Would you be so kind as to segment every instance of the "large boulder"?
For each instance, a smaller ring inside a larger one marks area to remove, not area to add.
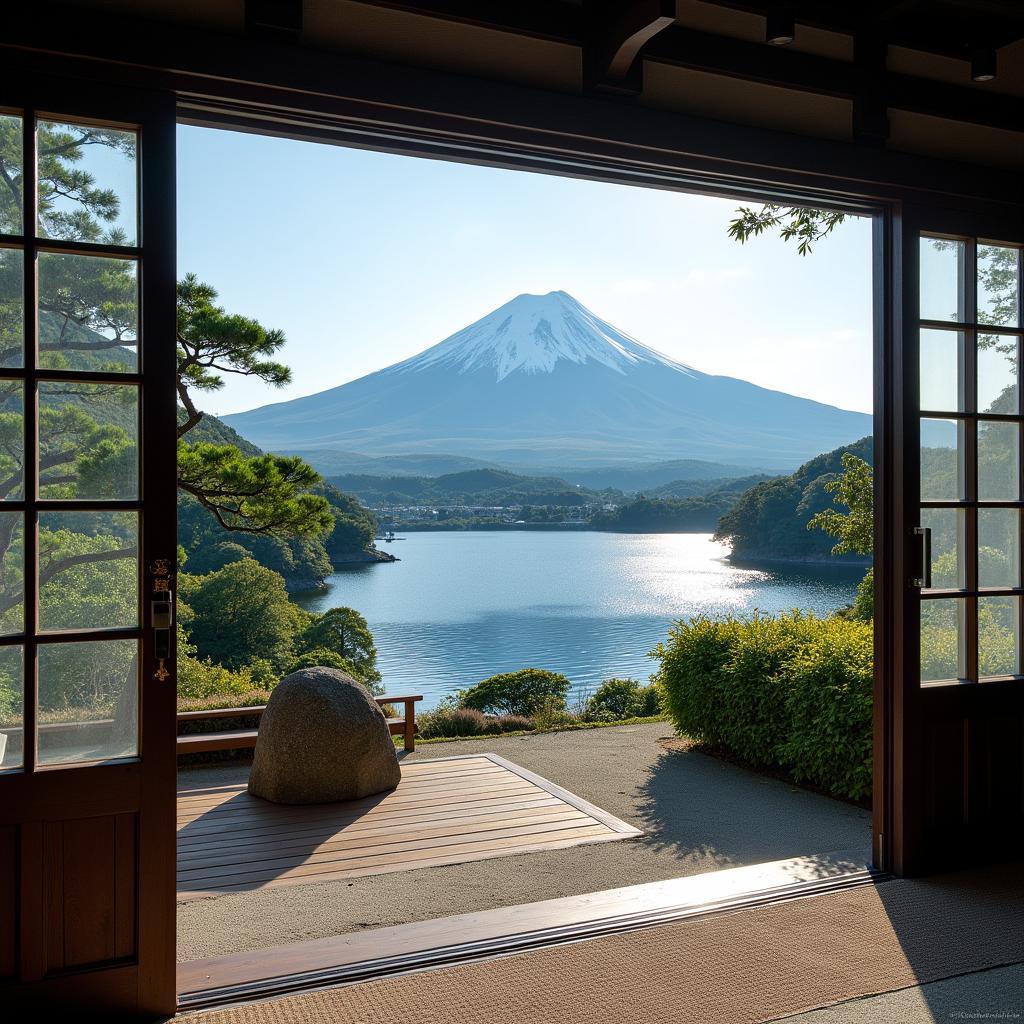
[[[365,688],[343,671],[325,667],[315,667],[298,670],[281,680],[273,691],[261,720],[248,787],[250,794],[281,804],[314,804],[357,799],[396,788],[401,778],[398,761],[385,717]]]

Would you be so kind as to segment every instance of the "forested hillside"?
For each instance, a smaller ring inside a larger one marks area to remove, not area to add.
[[[178,539],[186,558],[185,568],[191,573],[208,573],[249,555],[265,566],[281,574],[289,591],[317,588],[332,573],[334,564],[344,562],[372,547],[377,525],[373,515],[352,495],[343,493],[331,484],[324,483],[312,488],[314,493],[326,498],[334,518],[334,526],[330,534],[324,538],[295,536],[287,538],[230,531],[220,526],[212,514],[187,494],[178,494]],[[196,439],[221,444],[245,445],[244,455],[257,455],[261,452],[217,418],[207,415],[195,429]]]
[[[642,533],[707,532],[714,531],[722,516],[732,507],[738,496],[734,493],[722,490],[706,495],[684,498],[655,498],[642,495],[630,502],[615,509],[595,513],[591,520],[591,528],[604,531]]]
[[[475,469],[436,476],[393,476],[385,477],[355,474],[328,477],[328,482],[355,495],[369,505],[457,504],[494,506],[537,505],[575,506],[622,498],[621,492],[611,491],[600,492],[573,485],[557,477],[520,475],[508,471],[492,469]]]
[[[860,556],[834,556],[830,553],[836,540],[821,530],[808,530],[808,523],[815,514],[834,505],[824,486],[842,473],[841,457],[848,452],[871,464],[872,456],[872,438],[866,437],[854,443],[815,457],[792,474],[763,481],[746,491],[721,518],[715,534],[716,539],[731,543],[733,557],[755,559],[834,560],[865,562]]]

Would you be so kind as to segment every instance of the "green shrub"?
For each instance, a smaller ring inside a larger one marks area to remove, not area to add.
[[[265,705],[270,697],[270,691],[262,689],[249,689],[251,690],[227,694],[215,694],[200,698],[190,698],[179,696],[177,702],[178,712],[215,710],[228,707],[251,707]],[[208,731],[216,731],[225,729],[223,721],[207,720],[201,724],[211,723],[217,727]],[[190,729],[186,726],[184,731],[200,731]],[[197,724],[189,722],[189,726]]]
[[[501,733],[532,731],[536,726],[535,720],[526,716],[509,714],[494,717],[491,721],[498,723]]]
[[[793,660],[787,672],[786,710],[789,729],[778,751],[780,762],[788,768],[796,781],[807,782],[852,799],[862,799],[870,796],[872,783],[872,730],[873,638],[871,625],[834,618],[820,623],[820,629]]]
[[[346,673],[362,684],[374,695],[382,695],[384,691],[382,685],[378,682],[366,679],[359,667],[333,650],[326,648],[315,648],[298,656],[286,668],[285,675],[305,668],[321,666],[338,669]]]
[[[482,712],[472,709],[443,706],[431,711],[425,712],[418,716],[418,732],[424,739],[478,735],[483,732],[486,719]]]
[[[872,629],[869,623],[838,617],[826,619],[794,614],[715,621],[702,617],[673,626],[668,639],[652,653],[661,661],[657,678],[665,709],[677,731],[711,746],[723,748],[752,766],[784,769],[797,780],[810,782],[837,796],[860,800],[870,792],[871,762]]]
[[[499,674],[484,680],[458,694],[459,703],[464,707],[491,714],[508,714],[532,717],[543,707],[549,708],[548,700],[552,700],[558,709],[564,711],[566,707],[566,695],[570,687],[570,681],[562,674],[535,668],[527,668],[515,672]]]
[[[533,730],[535,724],[531,718],[511,715],[488,716],[475,709],[459,707],[450,701],[444,701],[435,709],[418,715],[418,733],[425,739],[487,735],[496,735],[506,732]]]
[[[652,684],[645,686],[633,679],[612,678],[604,681],[586,703],[582,716],[583,720],[592,722],[613,721],[632,718],[651,717],[660,714],[660,704],[656,686]]]
[[[553,694],[549,694],[541,699],[534,714],[535,727],[540,730],[547,730],[556,729],[576,722],[578,718],[567,710],[564,697]]]
[[[236,672],[215,664],[208,660],[201,660],[186,654],[178,658],[177,692],[179,699],[203,699],[217,696],[226,699],[219,707],[233,706],[233,695],[244,693],[263,687],[262,683],[254,679],[247,667]]]
[[[730,733],[730,712],[724,697],[729,675],[733,649],[744,626],[736,619],[715,620],[699,615],[689,622],[681,622],[671,628],[668,641],[655,648],[653,655],[661,661],[657,676],[663,695],[666,712],[679,733],[713,746],[727,746]]]

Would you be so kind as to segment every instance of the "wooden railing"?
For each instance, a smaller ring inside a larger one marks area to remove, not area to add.
[[[180,730],[177,740],[177,752],[179,756],[191,753],[255,748],[258,728],[241,729],[180,735]],[[416,729],[415,704],[423,699],[421,695],[373,697],[378,706],[393,705],[402,705],[404,710],[402,716],[387,719],[390,735],[403,735],[405,751],[415,751],[415,737]],[[224,720],[228,721],[261,717],[266,705],[248,706],[177,713],[179,729],[182,723],[211,720]]]

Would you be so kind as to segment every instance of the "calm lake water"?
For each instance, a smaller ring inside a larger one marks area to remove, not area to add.
[[[329,577],[328,589],[296,597],[310,611],[346,604],[360,611],[367,619],[377,643],[380,667],[388,693],[422,692],[426,710],[442,697],[498,672],[534,666],[563,672],[575,686],[588,691],[610,676],[629,676],[643,680],[657,667],[647,653],[665,637],[672,621],[702,612],[709,614],[771,612],[798,608],[825,614],[851,602],[863,569],[852,567],[801,567],[797,570],[739,568],[724,561],[729,549],[704,534],[621,534],[590,532],[459,532],[413,533],[387,546],[401,561],[354,566]]]

